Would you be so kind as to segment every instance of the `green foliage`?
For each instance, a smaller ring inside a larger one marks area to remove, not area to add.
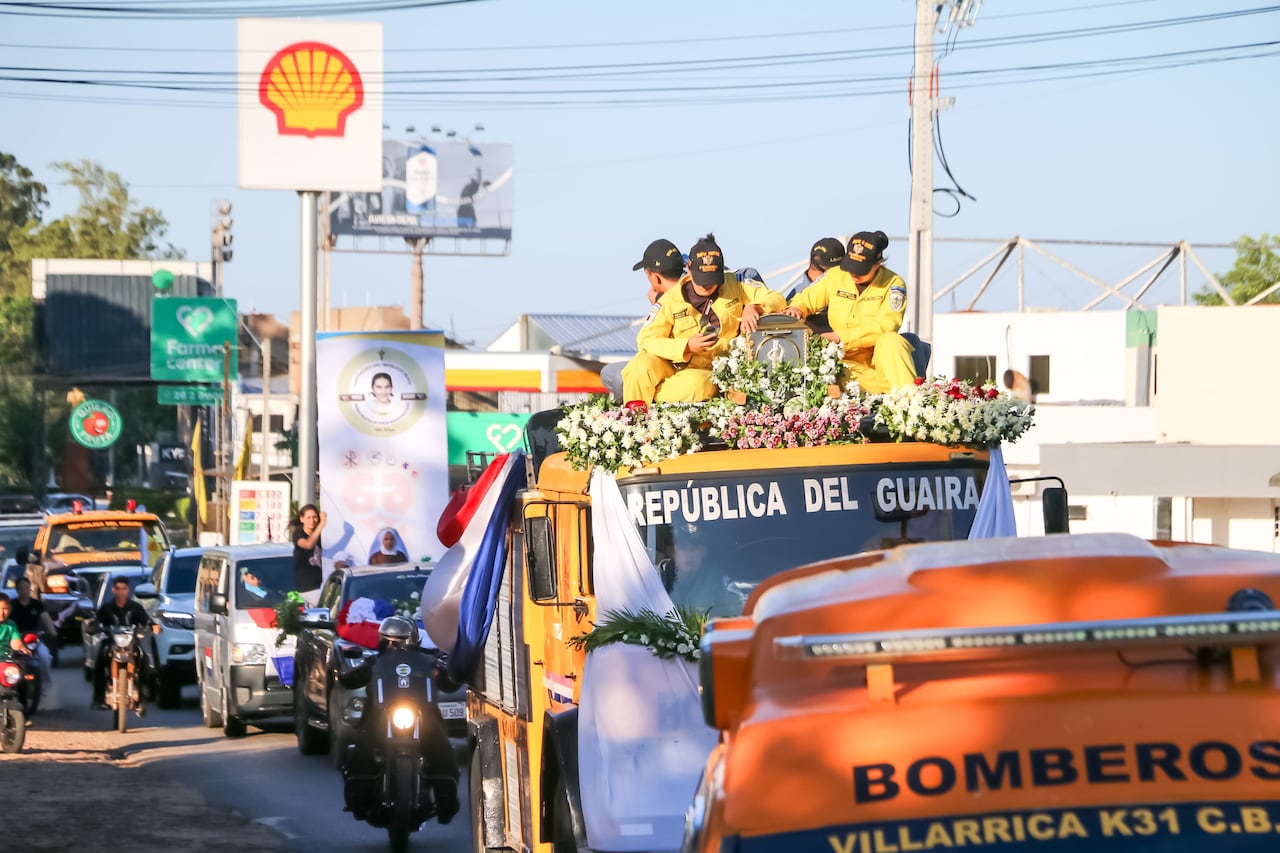
[[[34,174],[18,162],[13,155],[0,152],[0,296],[22,295],[29,292],[29,264],[19,257],[18,250],[28,242],[39,225],[47,202],[47,187],[35,179]]]
[[[567,640],[571,646],[590,652],[605,646],[618,643],[637,645],[648,648],[660,659],[681,658],[688,661],[696,661],[700,654],[700,640],[710,612],[683,606],[678,606],[664,616],[648,608],[635,613],[625,610],[607,611],[591,632],[578,635]]]
[[[1217,277],[1236,304],[1242,305],[1280,281],[1280,235],[1263,234],[1256,239],[1245,235],[1234,243],[1237,255],[1233,268],[1227,273]],[[1199,305],[1222,305],[1226,304],[1219,293],[1208,284],[1203,289],[1192,296]],[[1276,291],[1261,299],[1263,303],[1280,303],[1280,291]]]
[[[283,644],[290,635],[298,635],[303,628],[302,613],[306,605],[305,601],[297,591],[289,591],[285,599],[275,606],[276,617],[274,626],[280,630],[274,642],[277,647]]]

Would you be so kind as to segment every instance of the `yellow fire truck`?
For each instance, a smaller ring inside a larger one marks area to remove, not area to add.
[[[616,474],[617,484],[637,530],[674,603],[710,610],[713,616],[738,616],[756,585],[786,568],[838,556],[913,542],[966,539],[976,513],[988,465],[987,453],[908,441],[794,448],[703,451]],[[552,851],[559,853],[588,848],[578,769],[578,708],[586,653],[569,642],[592,627],[596,614],[589,472],[574,470],[564,453],[554,452],[553,427],[559,411],[534,415],[527,430],[533,444],[528,488],[519,494],[508,527],[511,547],[490,632],[469,692],[468,711],[474,745],[470,777],[475,850]],[[1065,526],[1065,495],[1060,512]]]

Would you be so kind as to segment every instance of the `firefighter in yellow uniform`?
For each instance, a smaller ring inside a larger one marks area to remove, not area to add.
[[[637,335],[638,354],[623,369],[623,397],[625,402],[704,402],[719,393],[711,378],[713,358],[728,354],[729,342],[741,332],[752,333],[763,314],[780,312],[786,305],[784,296],[762,285],[738,281],[736,275],[726,269],[722,252],[713,237],[710,233],[689,250],[689,273],[660,297],[657,314]]]
[[[801,320],[825,308],[832,331],[822,336],[845,346],[843,383],[855,379],[864,393],[881,394],[895,388],[913,384],[916,377],[910,343],[898,333],[904,318],[906,302],[905,284],[898,275],[883,266],[883,253],[889,242],[885,233],[877,231],[859,233],[850,239],[844,259],[838,268],[828,270],[822,279],[794,296],[784,313]]]

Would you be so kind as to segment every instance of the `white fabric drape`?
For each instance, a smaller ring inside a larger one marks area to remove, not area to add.
[[[695,665],[679,659],[661,660],[645,647],[617,644],[589,653],[584,670],[579,710],[579,753],[581,790],[589,847],[599,851],[663,851],[679,849],[685,814],[718,732],[706,725],[702,717]],[[668,612],[674,607],[628,514],[614,477],[597,470],[591,475],[592,531],[595,545],[593,570],[598,620],[611,610]]]
[[[985,538],[1012,537],[1017,535],[1016,519],[1012,499],[1010,482],[1000,446],[996,445],[989,450],[989,468],[973,524],[968,538],[972,540]]]

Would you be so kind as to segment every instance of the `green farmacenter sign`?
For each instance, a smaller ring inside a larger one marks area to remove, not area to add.
[[[229,380],[238,378],[238,315],[235,301],[213,297],[182,298],[161,296],[152,299],[151,356],[151,376],[153,380],[200,383],[222,383],[224,376],[224,349],[230,346]]]
[[[122,419],[115,407],[104,401],[88,399],[76,406],[70,416],[69,424],[72,437],[80,444],[91,449],[104,449],[114,443],[120,436],[122,429]]]

